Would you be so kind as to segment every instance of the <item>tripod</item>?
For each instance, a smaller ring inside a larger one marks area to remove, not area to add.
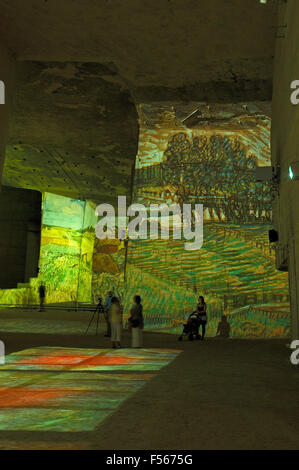
[[[99,298],[98,300],[98,304],[90,320],[89,324],[85,333],[86,336],[95,316],[97,316],[96,325],[96,336],[98,333],[98,331],[99,317],[102,312],[106,320],[106,318],[104,306],[102,304],[102,298]]]

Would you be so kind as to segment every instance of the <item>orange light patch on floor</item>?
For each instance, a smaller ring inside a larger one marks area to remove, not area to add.
[[[70,395],[70,390],[66,389],[53,389],[49,390],[45,389],[31,389],[23,387],[18,387],[16,388],[0,388],[0,408],[12,408],[19,407],[17,408],[36,407],[46,405],[48,401],[52,399],[64,397]],[[79,394],[83,392],[72,390],[72,394],[73,393]]]
[[[75,365],[76,363],[80,363],[90,358],[90,356],[81,354],[82,355],[77,355],[55,356],[41,356],[21,359],[17,362],[20,364],[27,365]]]
[[[181,352],[159,349],[121,350],[116,350],[43,347],[16,352],[6,357],[6,363],[0,367],[0,430],[29,431],[44,431],[73,432],[92,431],[107,417],[117,409],[124,401],[135,393],[156,375],[143,372],[150,370],[159,370],[168,364]],[[116,373],[120,369],[122,373]]]

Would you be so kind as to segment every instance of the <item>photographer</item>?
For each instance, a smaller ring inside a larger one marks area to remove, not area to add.
[[[38,289],[40,302],[40,307],[39,311],[41,312],[44,311],[44,306],[45,296],[46,290],[45,285],[41,284]]]
[[[206,304],[203,296],[200,296],[198,300],[197,309],[196,307],[196,312],[199,322],[199,328],[201,325],[202,329],[202,332],[201,339],[204,340],[205,333],[206,329],[207,319],[207,304]]]

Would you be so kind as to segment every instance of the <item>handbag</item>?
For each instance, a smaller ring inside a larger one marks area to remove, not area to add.
[[[198,317],[200,321],[208,322],[207,321],[207,315],[199,315]]]
[[[129,322],[131,322],[131,326],[134,328],[136,328],[140,326],[140,323],[138,319],[133,319]]]

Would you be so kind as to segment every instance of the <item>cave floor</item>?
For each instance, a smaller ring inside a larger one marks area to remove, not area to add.
[[[185,450],[204,449],[299,449],[299,369],[290,364],[290,350],[286,348],[287,340],[264,340],[244,339],[220,340],[209,338],[205,341],[179,342],[174,335],[144,332],[144,349],[135,351],[129,348],[130,340],[128,332],[124,332],[123,349],[111,351],[109,339],[104,337],[104,324],[100,325],[99,335],[84,336],[85,322],[82,321],[82,335],[49,334],[16,332],[0,332],[0,338],[5,344],[7,356],[18,352],[19,362],[8,362],[0,371],[1,390],[0,397],[0,449],[106,449],[110,450],[135,449]],[[64,425],[59,431],[52,427],[42,426],[48,421],[44,411],[53,405],[56,400],[61,400],[62,406],[68,409],[70,404],[88,411],[93,426],[78,428],[69,412]],[[81,358],[89,354],[94,357],[87,368],[52,367],[53,362],[48,353],[61,357],[61,347],[67,354],[75,352]],[[13,394],[25,381],[28,385],[23,399]],[[30,429],[30,422],[33,411],[41,424],[40,428]],[[72,392],[65,402],[62,390],[66,383],[71,384]],[[47,365],[41,367],[40,355],[42,350],[47,352]],[[109,413],[102,413],[106,403],[110,403]],[[22,400],[27,400],[27,407],[24,413]],[[94,408],[102,419],[95,419]],[[49,406],[44,405],[43,399],[48,400]],[[22,412],[22,417],[18,422],[18,414]],[[54,393],[60,393],[58,399]],[[111,406],[111,394],[114,400]]]

